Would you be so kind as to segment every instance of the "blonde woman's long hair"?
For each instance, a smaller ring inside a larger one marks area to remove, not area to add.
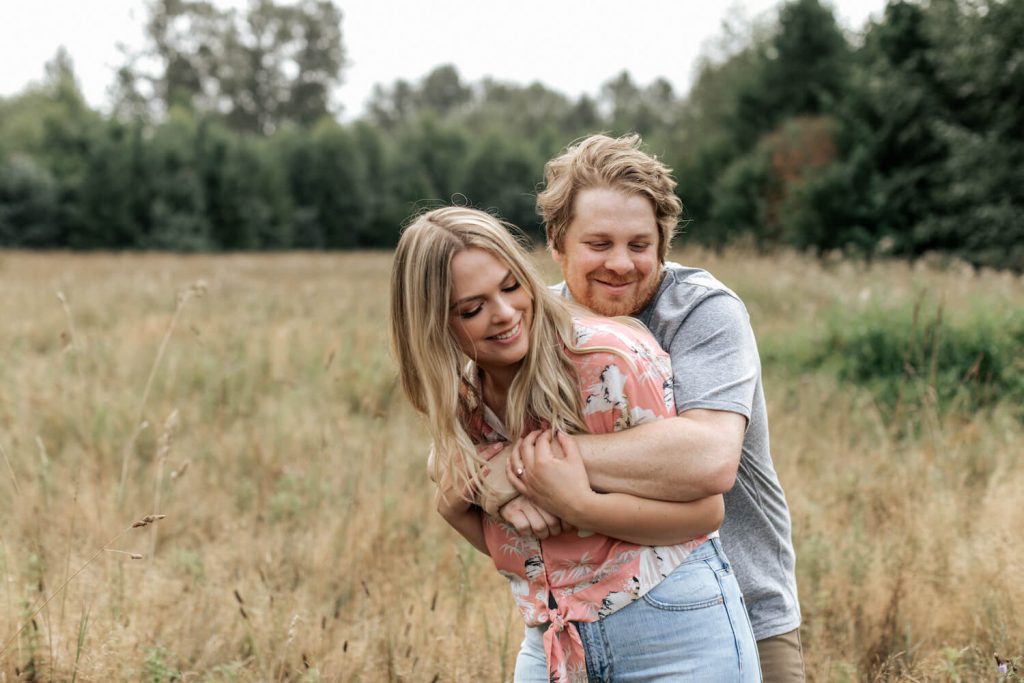
[[[450,329],[451,263],[456,254],[470,248],[481,248],[505,264],[534,301],[528,352],[508,392],[505,424],[510,440],[519,438],[527,427],[545,419],[552,428],[570,433],[586,433],[576,368],[562,348],[575,350],[572,318],[568,306],[545,286],[525,250],[510,233],[511,226],[485,212],[465,207],[454,206],[436,209],[420,215],[404,229],[397,248],[392,269],[390,326],[392,347],[400,369],[401,385],[412,406],[427,419],[434,444],[431,473],[434,480],[484,485],[479,474],[483,463],[467,430],[471,412],[482,403],[474,378],[466,376],[467,360]]]

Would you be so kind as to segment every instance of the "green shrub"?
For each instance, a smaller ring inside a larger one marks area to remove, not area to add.
[[[883,406],[891,409],[932,405],[940,412],[972,412],[1005,401],[1019,416],[1024,417],[1024,310],[1000,312],[993,308],[977,307],[961,320],[952,320],[947,317],[941,304],[931,304],[922,299],[913,306],[889,309],[875,308],[860,312],[838,311],[827,320],[824,340],[806,357],[812,366],[833,370],[841,380],[868,386]]]

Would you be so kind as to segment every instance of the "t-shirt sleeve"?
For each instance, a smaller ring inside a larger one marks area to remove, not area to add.
[[[760,369],[760,362],[755,340],[746,309],[740,300],[724,293],[709,296],[695,306],[685,318],[668,344],[674,376],[673,386],[677,410],[681,413],[693,409],[712,409],[739,413],[749,420]]]

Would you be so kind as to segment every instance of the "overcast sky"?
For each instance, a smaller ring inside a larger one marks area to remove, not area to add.
[[[670,80],[678,94],[687,92],[699,56],[723,34],[723,22],[732,17],[760,18],[779,4],[776,0],[748,0],[730,3],[711,0],[478,0],[335,0],[343,11],[343,39],[349,63],[337,97],[347,119],[359,114],[375,83],[390,84],[399,77],[414,82],[440,64],[453,63],[465,81],[476,81],[485,76],[523,84],[539,81],[567,95],[596,94],[603,83],[625,68],[641,86],[660,76]],[[145,0],[5,0],[0,6],[0,96],[9,96],[42,77],[44,65],[62,44],[69,50],[86,99],[96,107],[105,107],[115,68],[123,62],[116,44],[139,48],[143,40]],[[833,4],[841,27],[858,32],[870,16],[880,16],[885,0],[837,0]],[[218,5],[244,7],[244,0],[214,0]]]

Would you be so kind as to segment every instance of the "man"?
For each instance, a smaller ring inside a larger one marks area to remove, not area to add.
[[[545,221],[548,245],[565,278],[556,290],[601,315],[632,315],[647,326],[672,359],[677,417],[614,434],[576,436],[594,490],[626,492],[652,499],[688,501],[724,492],[726,515],[720,532],[723,546],[737,573],[757,640],[765,682],[804,680],[799,629],[800,619],[788,507],[770,456],[768,429],[758,353],[746,310],[739,297],[705,271],[664,262],[682,209],[668,167],[641,150],[638,135],[616,139],[596,134],[569,148],[545,166],[545,189],[538,195],[537,206]],[[500,510],[503,517],[522,531],[544,536],[559,529],[559,521],[519,498]]]

